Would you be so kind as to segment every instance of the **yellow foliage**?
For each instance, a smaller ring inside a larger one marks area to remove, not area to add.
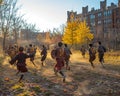
[[[13,90],[18,89],[22,89],[23,86],[24,88],[24,84],[22,83],[18,83],[20,84],[16,84],[13,86],[12,87]]]
[[[64,43],[70,44],[74,44],[75,42],[75,40],[76,32],[75,32],[78,26],[77,22],[68,22],[67,26],[66,26],[64,34],[62,39]]]
[[[0,0],[0,4],[4,3],[3,2],[3,0]]]
[[[83,22],[78,23],[76,22],[68,22],[67,26],[66,26],[64,34],[62,39],[64,43],[71,44],[78,44],[85,43],[89,40],[90,42],[93,38],[93,34],[89,32],[91,31],[90,30],[88,26],[87,26],[85,21]]]
[[[90,42],[93,38],[94,37],[92,33],[90,33],[90,30],[88,26],[87,27],[85,20],[84,22],[80,22],[79,26],[78,24],[78,29],[76,31],[78,34],[76,38],[79,38],[79,42],[77,43],[85,43],[89,40]]]

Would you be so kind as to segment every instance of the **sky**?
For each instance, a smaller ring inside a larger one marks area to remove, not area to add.
[[[20,14],[24,14],[24,19],[27,20],[28,23],[36,24],[36,26],[42,33],[42,31],[46,31],[50,29],[51,31],[54,28],[59,28],[60,26],[61,25],[66,23],[67,19],[67,11],[71,11],[72,10],[78,12],[76,13],[81,13],[82,9],[82,7],[84,7],[88,5],[88,10],[90,11],[93,6],[95,9],[99,9],[100,7],[100,1],[104,1],[102,0],[18,0],[18,6],[22,6],[19,11]],[[118,2],[118,0],[107,0],[107,6],[110,6],[111,2],[115,3],[116,5]]]

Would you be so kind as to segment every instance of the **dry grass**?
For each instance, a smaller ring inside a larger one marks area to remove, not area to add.
[[[2,69],[0,76],[4,78],[7,77],[9,78],[9,81],[5,81],[5,80],[1,78],[0,81],[3,83],[0,83],[4,85],[0,86],[1,90],[0,91],[0,95],[6,94],[5,95],[5,96],[9,95],[10,96],[61,96],[59,95],[64,96],[120,96],[118,95],[120,87],[118,83],[119,83],[120,73],[120,55],[115,55],[119,53],[120,52],[116,52],[108,53],[110,52],[105,53],[105,69],[103,69],[99,63],[98,58],[94,61],[96,68],[94,69],[93,70],[89,63],[89,57],[87,52],[86,57],[87,58],[83,58],[81,55],[80,51],[73,51],[71,57],[70,63],[71,67],[71,71],[62,70],[66,73],[67,77],[67,79],[66,83],[62,83],[61,76],[60,78],[59,74],[57,78],[54,74],[54,73],[53,69],[55,61],[50,57],[50,51],[48,51],[48,56],[46,61],[46,65],[45,67],[41,67],[40,56],[40,54],[38,50],[34,61],[37,66],[37,69],[27,58],[27,66],[29,70],[29,73],[27,74],[23,83],[17,83],[18,78],[19,77],[14,74],[17,72],[15,66],[11,66],[8,62],[9,57],[6,57],[4,60],[2,56],[1,57],[1,64],[2,64],[0,68]],[[1,91],[5,89],[7,90],[5,91]]]

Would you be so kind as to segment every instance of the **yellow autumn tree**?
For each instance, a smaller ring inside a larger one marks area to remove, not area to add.
[[[90,42],[93,38],[94,37],[92,33],[90,33],[90,30],[85,21],[83,22],[78,23],[76,22],[69,22],[66,27],[65,30],[64,35],[63,33],[63,38],[62,39],[64,43],[70,44],[74,45],[72,44],[83,44],[87,42],[89,40]]]
[[[90,31],[90,30],[85,21],[84,22],[80,22],[76,31],[77,35],[76,34],[77,43],[82,44],[92,40],[94,37],[94,36]]]
[[[3,2],[3,0],[0,0],[0,4],[4,3]]]
[[[76,22],[68,22],[66,27],[65,28],[65,29],[62,40],[63,40],[64,43],[68,44],[72,44],[72,45],[76,43],[76,39],[75,41],[76,37],[76,32],[78,25],[78,23]]]

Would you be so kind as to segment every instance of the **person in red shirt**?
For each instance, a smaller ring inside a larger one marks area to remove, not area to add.
[[[63,78],[63,82],[65,82],[65,79],[66,77],[62,70],[62,69],[64,66],[64,60],[65,62],[64,55],[64,50],[63,46],[62,48],[63,44],[64,43],[60,42],[58,43],[58,47],[57,47],[55,52],[56,64],[54,68],[55,73],[56,75],[58,71]]]

